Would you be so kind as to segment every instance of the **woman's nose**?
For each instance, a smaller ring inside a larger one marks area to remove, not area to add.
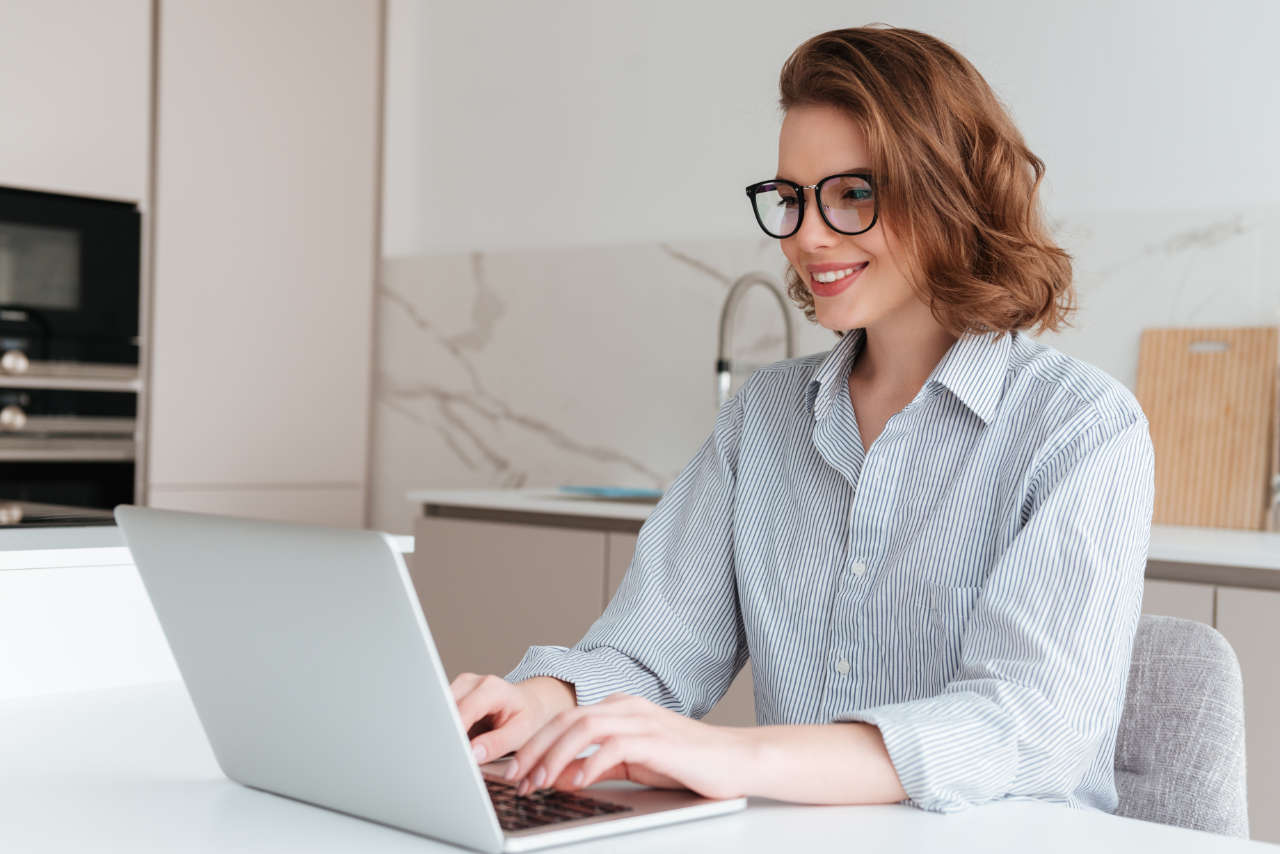
[[[819,248],[830,245],[839,239],[839,235],[830,228],[821,215],[815,188],[806,188],[804,192],[813,193],[812,201],[807,200],[799,229],[794,236],[799,245],[806,249]]]

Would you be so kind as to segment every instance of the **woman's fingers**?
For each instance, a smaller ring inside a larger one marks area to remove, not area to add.
[[[613,736],[604,740],[596,752],[582,760],[581,779],[574,778],[577,785],[584,787],[596,782],[613,769],[618,769],[623,777],[627,776],[624,761],[637,764],[644,762],[637,750],[638,744],[642,737],[634,736]]]
[[[568,763],[554,782],[549,785],[562,790],[572,790],[584,788],[595,782],[614,779],[627,779],[627,766],[622,762],[618,762],[597,775],[593,780],[585,779],[585,763],[592,757],[578,757]],[[576,782],[579,772],[584,774],[581,782]]]
[[[496,676],[483,676],[456,702],[464,730],[469,731],[473,725],[483,717],[493,714],[499,724],[511,704],[514,693],[513,686]]]
[[[531,715],[526,712],[519,712],[497,728],[471,739],[473,754],[477,762],[482,764],[496,759],[522,746],[532,733],[534,726]]]
[[[690,788],[686,783],[654,767],[665,764],[657,751],[682,749],[651,732],[603,739],[599,750],[587,757],[577,758],[566,765],[554,784],[556,788],[578,790],[606,780],[622,779],[653,787],[676,789]]]
[[[468,693],[480,682],[483,677],[474,673],[466,672],[458,675],[450,684],[450,689],[455,702]]]
[[[599,743],[607,737],[638,732],[645,727],[645,720],[615,706],[597,705],[572,709],[560,714],[533,736],[517,754],[515,779],[519,779],[518,795],[548,785],[559,778],[564,768],[588,746]]]
[[[470,736],[477,723],[488,719],[487,724],[471,738],[473,754],[478,764],[490,761],[522,746],[537,727],[536,716],[532,713],[533,703],[528,693],[496,676],[481,676],[457,702],[459,714],[464,730]]]

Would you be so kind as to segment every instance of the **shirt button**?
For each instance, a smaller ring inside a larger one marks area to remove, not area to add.
[[[867,567],[863,561],[856,561],[851,565],[850,570],[853,575],[860,577],[865,573]]]
[[[840,659],[835,666],[836,669],[842,676],[848,673],[850,669],[850,663],[845,659]]]

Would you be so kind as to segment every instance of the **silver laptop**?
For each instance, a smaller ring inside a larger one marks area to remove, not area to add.
[[[580,795],[544,790],[518,798],[502,780],[503,760],[476,766],[440,661],[402,557],[388,535],[375,532],[120,506],[114,511],[221,769],[229,778],[245,785],[482,851],[523,851],[740,810],[746,799],[709,800],[688,792],[644,788],[616,780],[596,785]]]

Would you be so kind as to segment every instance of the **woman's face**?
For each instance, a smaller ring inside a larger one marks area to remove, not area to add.
[[[881,216],[869,231],[852,236],[833,231],[818,213],[813,189],[805,190],[805,210],[798,232],[780,241],[785,256],[813,296],[817,322],[827,329],[844,331],[860,327],[872,327],[885,318],[923,305],[904,273],[892,248],[900,245]],[[825,105],[792,107],[786,114],[780,131],[778,177],[809,186],[832,174],[871,168],[864,137],[855,121],[837,108]],[[853,273],[833,283],[818,283],[814,273],[839,272],[853,268]],[[840,291],[829,296],[815,292],[815,288]]]

